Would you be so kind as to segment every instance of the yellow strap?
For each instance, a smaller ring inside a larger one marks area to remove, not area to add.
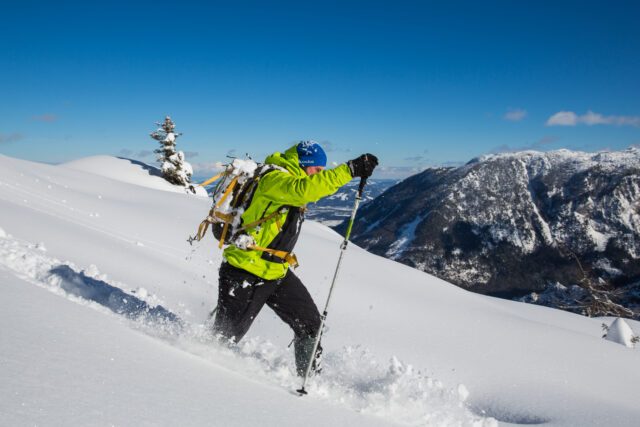
[[[235,177],[230,183],[222,197],[216,206],[217,209],[222,205],[228,196],[230,195],[238,180],[238,177]],[[229,228],[230,221],[225,219],[225,222],[222,233],[219,243],[219,247],[221,250],[224,245],[225,239]],[[216,215],[220,217],[222,216]]]
[[[211,223],[211,216],[214,212],[214,209],[210,209],[209,216],[202,221],[198,228],[198,230],[195,237],[195,240],[200,241],[204,238],[205,235],[210,223]]]
[[[228,231],[229,226],[229,222],[225,222],[222,233],[219,243],[219,249],[223,249],[222,248],[224,244],[225,238]]]
[[[284,260],[291,266],[295,268],[299,266],[297,258],[295,254],[280,250],[265,248],[255,245],[251,245],[246,248],[248,249],[266,252]],[[196,236],[196,240],[199,241],[204,237],[211,221],[210,222],[210,216],[200,223]],[[229,228],[230,222],[225,222],[219,244],[220,249],[223,247],[225,238]]]
[[[254,245],[251,245],[246,248],[250,249],[265,252],[282,259],[286,261],[289,265],[295,268],[299,266],[296,255],[285,251],[266,248]]]
[[[214,176],[200,184],[199,185],[199,186],[204,187],[212,183],[221,177],[221,176],[225,173],[223,172],[216,175]]]
[[[209,225],[209,222],[206,220],[200,224],[197,235],[197,240],[200,241],[204,238],[205,235]]]
[[[238,180],[238,177],[236,177],[231,181],[222,197],[216,206],[216,208],[219,208],[223,203],[232,191],[236,184]]]
[[[228,231],[228,227],[230,223],[233,219],[233,216],[229,214],[228,215],[222,214],[218,212],[209,213],[211,214],[206,219],[202,221],[198,228],[195,239],[197,241],[201,241],[205,236],[207,231],[210,224],[214,223],[211,216],[212,214],[221,219],[225,222],[223,230],[223,234],[220,243],[219,247],[221,248],[224,241],[225,236]]]
[[[243,226],[241,229],[243,231],[253,228],[279,215],[281,215],[281,211],[277,210],[265,217],[253,222]]]
[[[234,215],[230,213],[227,214],[219,212],[214,212],[215,217],[216,217],[220,219],[224,222],[232,222],[234,218]]]

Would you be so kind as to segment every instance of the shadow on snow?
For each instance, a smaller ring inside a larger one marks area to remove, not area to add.
[[[182,325],[180,318],[160,305],[153,307],[146,302],[117,288],[103,281],[87,276],[82,272],[76,272],[67,265],[59,265],[50,270],[51,274],[61,279],[60,287],[68,293],[97,303],[116,313],[136,320],[141,319],[149,321]]]
[[[162,173],[160,169],[156,167],[152,166],[140,161],[123,157],[118,157],[119,159],[126,160],[130,162],[135,165],[140,166],[143,170],[147,171],[150,176],[153,176],[162,177]]]

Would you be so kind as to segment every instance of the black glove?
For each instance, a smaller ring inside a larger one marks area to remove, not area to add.
[[[373,172],[375,168],[378,164],[378,158],[370,153],[366,153],[355,159],[348,161],[347,164],[350,170],[352,177],[362,177],[366,178],[370,176]]]

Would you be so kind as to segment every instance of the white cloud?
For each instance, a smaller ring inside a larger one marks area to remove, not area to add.
[[[568,111],[560,111],[549,118],[546,123],[547,126],[575,126],[578,121],[578,116],[574,112]]]
[[[593,111],[588,111],[587,113],[580,117],[580,122],[581,122],[588,125],[607,124],[611,124],[608,118],[606,118],[600,114],[592,112]]]
[[[637,126],[635,127],[640,127],[640,116],[616,116],[614,115],[606,116],[589,110],[584,114],[580,116],[571,111],[560,111],[549,118],[546,123],[547,126],[575,126],[578,124],[584,124],[589,126],[596,125]]]
[[[618,117],[617,118],[617,125],[628,125],[638,127],[640,127],[640,116],[620,116]]]
[[[523,120],[527,115],[527,111],[523,109],[509,109],[509,111],[507,111],[503,117],[505,120],[517,122]]]
[[[226,165],[222,162],[204,162],[192,163],[192,167],[195,173],[204,174],[211,173],[212,175],[225,169]]]

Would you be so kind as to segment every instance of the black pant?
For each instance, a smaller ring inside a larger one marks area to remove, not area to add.
[[[224,261],[219,270],[219,282],[218,305],[214,328],[214,332],[236,343],[240,341],[246,333],[262,308],[266,304],[285,322],[294,330],[296,340],[314,338],[319,331],[321,321],[319,312],[309,293],[298,277],[290,269],[284,278],[277,280],[264,280],[244,270],[236,268]]]

